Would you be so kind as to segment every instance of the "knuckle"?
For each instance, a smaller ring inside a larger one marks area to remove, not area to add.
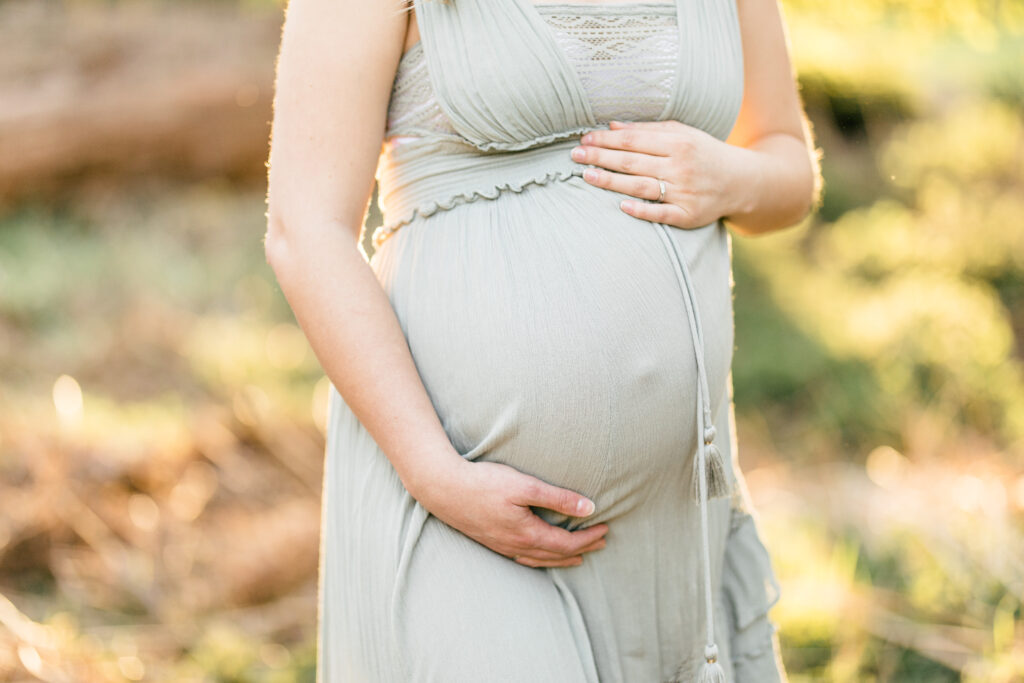
[[[518,542],[521,546],[532,550],[538,548],[541,540],[538,531],[531,529],[524,529],[519,535]]]
[[[533,479],[530,479],[524,482],[522,492],[523,496],[530,500],[535,500],[539,499],[542,493],[542,487],[539,482]]]
[[[533,541],[532,549],[537,551],[558,552],[553,549],[553,541],[545,534],[535,534]]]
[[[674,140],[673,149],[679,156],[684,157],[693,151],[693,143],[685,136],[679,136]]]
[[[571,541],[560,537],[556,537],[551,540],[548,549],[553,552],[561,554],[567,554],[577,552]]]
[[[676,207],[674,214],[675,220],[672,222],[683,227],[692,227],[692,216],[690,212],[684,208],[680,207]]]
[[[574,504],[576,499],[575,495],[566,490],[560,489],[556,495],[555,504],[557,505],[557,509],[561,511],[567,511],[575,508]]]
[[[694,184],[695,176],[695,169],[692,163],[682,162],[677,170],[677,173],[681,179],[684,186],[689,187]]]
[[[669,168],[671,173],[677,178],[684,181],[687,167],[687,163],[682,154],[673,155],[673,156],[669,162]]]

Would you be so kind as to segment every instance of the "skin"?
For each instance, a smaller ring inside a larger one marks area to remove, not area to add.
[[[593,513],[591,502],[574,491],[560,488],[501,464],[465,460],[450,443],[420,378],[393,308],[358,246],[384,136],[391,89],[401,55],[419,39],[413,16],[396,0],[369,2],[327,0],[291,0],[287,9],[278,58],[268,175],[266,257],[288,302],[328,378],[392,464],[404,487],[428,512],[488,548],[528,567],[574,566],[582,563],[584,554],[605,547],[608,524],[598,524],[572,532],[548,524],[531,510],[531,505],[582,518]],[[801,119],[775,0],[739,0],[742,22],[759,30],[744,32],[744,49],[754,55],[747,65],[747,88],[741,120],[729,141],[746,144],[747,150],[718,141],[702,140],[695,130],[644,128],[601,131],[602,138],[586,145],[589,163],[604,166],[605,177],[594,182],[615,190],[627,182],[644,183],[636,196],[657,196],[657,182],[638,174],[655,171],[671,184],[668,200],[693,216],[729,214],[734,228],[763,233],[799,216],[809,202],[807,144],[798,142]],[[652,140],[670,141],[676,155],[651,154]],[[697,190],[685,182],[704,173],[715,174]]]

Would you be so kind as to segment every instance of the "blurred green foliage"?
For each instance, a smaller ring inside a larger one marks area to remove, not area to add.
[[[951,41],[957,51],[965,51],[963,34],[950,33],[951,26],[976,27],[996,66],[1020,56],[1021,39],[1008,28],[1024,24],[1019,3],[1000,3],[1005,25],[985,25],[981,19],[992,16],[974,3],[937,3],[913,12],[907,3],[860,3],[842,16],[850,45],[811,43],[827,54],[810,53],[802,31],[792,37],[796,63],[816,65],[800,71],[803,97],[823,108],[838,131],[837,148],[850,154],[825,164],[825,202],[820,215],[795,229],[753,240],[734,240],[739,330],[751,330],[737,341],[737,405],[750,410],[772,397],[835,435],[838,443],[862,452],[879,441],[904,446],[900,431],[907,410],[924,407],[960,429],[989,435],[1005,448],[1024,439],[1024,370],[1020,361],[1024,326],[1024,122],[1019,105],[1024,90],[986,93],[969,74],[947,74],[937,81],[922,78]],[[825,22],[830,12],[818,3],[792,3],[797,27],[819,38],[814,20]],[[858,21],[867,21],[864,31],[877,36],[887,33],[892,49],[852,52],[852,42],[863,38]],[[863,79],[861,54],[884,77]],[[880,100],[916,104],[879,112]],[[843,68],[828,71],[837,53]],[[835,92],[842,93],[843,103],[834,105]]]
[[[1021,478],[1006,487],[985,475],[960,474],[953,468],[980,456],[973,444],[982,443],[1012,472],[1024,466],[1024,67],[1024,2],[904,2],[877,0],[841,5],[813,0],[783,2],[802,94],[824,154],[825,201],[817,215],[791,230],[754,239],[733,239],[738,339],[734,367],[736,404],[741,421],[765,413],[776,434],[772,442],[797,469],[832,460],[863,464],[876,485],[893,472],[890,489],[844,492],[845,475],[807,475],[817,482],[764,521],[785,595],[775,610],[792,681],[1015,681],[1024,679],[1020,556],[1001,557],[992,547],[1021,548],[1021,519],[1007,510],[1021,505]],[[961,654],[977,648],[985,655],[966,664]],[[921,423],[933,434],[922,440]]]

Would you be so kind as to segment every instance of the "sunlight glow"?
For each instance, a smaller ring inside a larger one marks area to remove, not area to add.
[[[311,405],[313,421],[322,434],[326,434],[329,414],[329,400],[331,383],[329,379],[325,374],[316,384],[313,392]]]
[[[26,643],[20,643],[17,648],[18,657],[21,663],[28,672],[40,678],[43,678],[43,673],[42,659],[38,651],[32,646]]]
[[[307,343],[304,333],[297,326],[286,323],[281,323],[270,329],[266,338],[266,352],[268,360],[274,367],[285,370],[291,370],[300,366],[306,357]]]
[[[136,656],[123,656],[118,659],[118,667],[123,676],[130,680],[142,680],[145,675],[145,667],[141,660]]]
[[[963,511],[970,512],[976,510],[981,506],[986,494],[986,487],[984,481],[978,477],[973,475],[962,475],[955,480],[953,488],[953,500]]]
[[[65,427],[77,426],[81,421],[83,416],[83,397],[81,387],[75,379],[68,375],[61,375],[54,384],[52,392],[53,401],[59,422]]]
[[[218,476],[216,471],[211,465],[204,461],[196,461],[189,464],[181,478],[171,491],[169,502],[173,514],[183,521],[191,522],[200,515],[218,487]]]
[[[153,531],[157,526],[160,519],[160,513],[159,508],[155,501],[147,494],[136,493],[130,496],[128,510],[130,519],[135,526],[144,531]]]
[[[896,489],[905,477],[910,467],[910,463],[907,458],[890,446],[882,445],[872,450],[868,456],[865,465],[868,477],[877,485],[886,489]]]

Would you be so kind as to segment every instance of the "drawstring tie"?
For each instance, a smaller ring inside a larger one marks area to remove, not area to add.
[[[699,435],[694,468],[693,489],[696,501],[700,508],[703,552],[706,624],[706,644],[704,650],[704,662],[698,672],[696,683],[727,683],[724,671],[718,660],[718,648],[714,641],[714,621],[707,505],[708,499],[728,495],[730,491],[721,453],[713,442],[717,434],[710,408],[710,396],[704,363],[705,354],[698,305],[685,260],[679,254],[673,239],[668,234],[669,227],[662,223],[657,223],[658,233],[666,247],[675,267],[676,277],[683,291],[695,352],[698,378],[697,397],[697,422]]]

